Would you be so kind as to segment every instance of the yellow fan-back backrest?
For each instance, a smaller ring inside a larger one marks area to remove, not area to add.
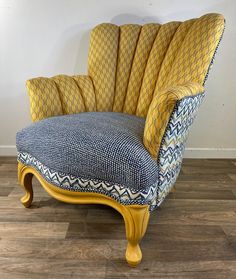
[[[50,78],[35,78],[27,81],[27,87],[30,98],[32,120],[37,121],[52,116],[90,111],[107,111],[122,112],[139,116],[146,117],[153,98],[169,87],[186,84],[186,82],[193,82],[203,85],[216,49],[222,35],[224,27],[224,19],[222,15],[216,14],[208,14],[199,18],[188,20],[184,22],[170,22],[162,25],[155,23],[151,23],[143,25],[130,24],[119,26],[109,23],[100,24],[92,30],[91,34],[87,76],[72,76],[60,75]]]
[[[101,24],[94,28],[91,33],[88,68],[88,73],[93,81],[95,91],[97,111],[111,111],[127,113],[145,117],[154,94],[158,94],[160,90],[170,86],[179,85],[189,81],[203,84],[210,64],[224,29],[224,19],[222,15],[216,14],[207,14],[197,19],[193,19],[182,22],[170,22],[162,25],[154,23],[148,24],[141,26],[133,24],[119,26],[112,24]]]

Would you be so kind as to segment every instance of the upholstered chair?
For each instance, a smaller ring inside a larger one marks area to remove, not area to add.
[[[64,202],[77,204],[92,203],[109,205],[120,212],[125,222],[127,242],[126,259],[131,266],[137,265],[143,257],[138,243],[144,235],[148,224],[150,212],[159,206],[172,188],[179,174],[188,132],[198,109],[205,95],[204,86],[207,76],[224,29],[224,17],[218,14],[208,14],[201,17],[181,22],[176,21],[163,24],[152,23],[143,25],[130,24],[119,26],[108,23],[100,24],[92,30],[91,35],[88,62],[88,74],[71,76],[59,75],[50,78],[40,77],[28,80],[26,85],[29,94],[31,115],[33,123],[17,133],[18,167],[19,180],[26,192],[21,201],[25,207],[30,207],[33,198],[32,179],[33,174],[49,194],[53,197]]]

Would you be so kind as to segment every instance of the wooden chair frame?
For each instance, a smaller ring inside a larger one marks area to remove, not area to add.
[[[42,186],[48,193],[51,196],[59,200],[67,203],[76,204],[100,204],[107,205],[112,207],[120,213],[123,217],[125,223],[126,233],[126,237],[128,242],[126,252],[126,259],[129,265],[134,267],[138,265],[141,261],[142,257],[142,253],[140,248],[139,243],[146,231],[150,215],[149,210],[149,205],[123,205],[117,202],[111,198],[105,195],[96,193],[84,192],[77,192],[69,191],[59,188],[48,182],[36,171],[33,167],[25,165],[18,161],[18,179],[21,185],[25,190],[25,195],[21,198],[21,202],[26,208],[30,207],[33,200],[33,196],[32,179],[34,175],[38,180]]]

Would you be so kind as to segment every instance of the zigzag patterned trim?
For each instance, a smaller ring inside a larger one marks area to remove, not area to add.
[[[155,202],[153,202],[151,210],[153,210],[161,204],[164,199],[169,193],[177,178],[180,171],[182,162],[185,145],[189,130],[192,124],[197,112],[200,105],[205,95],[206,94],[202,93],[197,95],[184,98],[182,100],[178,101],[173,111],[161,144],[157,162],[159,167],[159,172],[157,196]]]
[[[153,200],[155,200],[156,195],[157,183],[151,186],[148,191],[135,191],[122,185],[114,184],[107,182],[103,181],[80,178],[53,170],[49,168],[40,162],[34,157],[27,153],[19,152],[18,155],[18,161],[22,162],[25,165],[31,166],[35,169],[50,183],[65,190],[73,191],[77,192],[94,192],[107,195],[120,203],[125,205],[136,204],[141,204],[139,205],[147,204],[151,204]]]

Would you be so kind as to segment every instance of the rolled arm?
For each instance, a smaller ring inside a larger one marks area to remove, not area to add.
[[[82,75],[72,76],[62,75],[58,75],[50,78],[42,77],[34,78],[27,81],[26,85],[30,100],[30,107],[31,117],[33,122],[41,120],[48,117],[60,115],[65,114],[69,114],[78,113],[86,111],[96,111],[96,107],[95,94],[92,79],[88,76]]]
[[[186,98],[191,97],[204,93],[204,89],[202,85],[194,82],[188,82],[183,85],[180,85],[167,88],[156,94],[153,99],[148,112],[145,125],[143,141],[145,146],[153,158],[157,158],[165,132],[166,130],[172,114],[177,103]],[[181,125],[181,123],[178,124]]]

